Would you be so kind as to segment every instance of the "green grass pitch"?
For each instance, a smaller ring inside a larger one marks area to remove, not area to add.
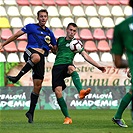
[[[64,125],[62,124],[64,119],[63,115],[61,114],[60,110],[36,110],[35,113],[34,123],[33,124],[29,124],[26,117],[25,116],[26,110],[1,110],[0,113],[0,133],[133,133],[133,125],[131,121],[131,117],[130,110],[128,109],[124,112],[123,117],[129,127],[127,128],[123,128],[119,127],[111,121],[111,119],[114,115],[116,111],[117,110],[105,110],[107,109],[102,110],[98,109],[100,110],[69,110],[69,112],[72,118],[73,122],[73,124],[69,125]]]

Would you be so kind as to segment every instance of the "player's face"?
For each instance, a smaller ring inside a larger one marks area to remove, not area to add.
[[[44,27],[48,19],[48,17],[47,13],[43,12],[40,12],[38,18],[37,18],[39,22],[39,25],[43,27],[43,25]]]
[[[66,30],[67,34],[67,39],[71,39],[69,40],[73,39],[77,31],[77,27],[73,27],[71,24]]]

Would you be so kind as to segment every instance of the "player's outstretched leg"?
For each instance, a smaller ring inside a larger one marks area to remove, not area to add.
[[[15,83],[25,74],[34,66],[34,63],[30,60],[28,60],[26,64],[18,74],[17,76],[7,76],[7,80],[8,78],[11,82]]]
[[[91,88],[89,88],[86,90],[82,89],[82,86],[79,75],[76,71],[75,71],[71,73],[71,75],[73,82],[75,86],[78,91],[79,95],[80,100],[81,99],[85,98],[85,96],[89,94],[91,90]]]
[[[81,90],[79,94],[79,98],[81,99],[85,98],[85,96],[89,94],[91,92],[91,88],[89,88],[85,90]]]
[[[14,76],[7,76],[7,79],[12,82],[15,83],[19,80]]]

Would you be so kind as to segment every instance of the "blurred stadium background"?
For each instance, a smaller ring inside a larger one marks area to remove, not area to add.
[[[85,108],[90,108],[91,103],[96,106],[92,108],[117,108],[120,100],[123,95],[128,89],[130,84],[130,80],[126,76],[127,69],[120,70],[113,67],[113,60],[112,56],[110,52],[112,40],[113,30],[114,26],[118,24],[126,18],[132,14],[132,9],[128,5],[128,0],[0,0],[0,37],[1,43],[24,26],[29,23],[37,23],[36,16],[37,11],[43,8],[47,9],[49,14],[49,19],[46,26],[53,30],[56,38],[65,35],[65,28],[69,22],[74,22],[79,26],[78,32],[75,37],[81,40],[84,44],[84,48],[93,59],[99,62],[104,65],[108,65],[107,73],[102,74],[96,70],[94,72],[92,66],[87,67],[87,65],[83,71],[85,65],[86,65],[82,57],[78,53],[74,59],[74,60],[83,79],[90,79],[85,84],[85,80],[82,81],[84,87],[91,86],[95,89],[91,96],[86,98],[90,103],[81,103],[76,103],[76,91],[71,86],[73,86],[70,79],[68,82],[68,90],[64,94],[68,99],[68,103],[74,105],[77,109],[82,107]],[[25,100],[29,99],[29,95],[25,95],[32,89],[31,77],[29,76],[23,78],[24,82],[28,84],[17,83],[19,84],[13,84],[8,81],[4,77],[8,74],[10,74],[10,69],[15,68],[14,73],[15,75],[22,66],[23,66],[24,62],[23,57],[23,53],[25,49],[27,37],[24,35],[8,45],[3,48],[0,52],[0,85],[1,90],[0,99],[1,97],[0,109],[19,109],[18,106],[23,109],[27,109],[28,105],[27,106]],[[55,57],[51,52],[46,59],[46,78],[44,82],[43,90],[41,94],[42,98],[39,103],[40,103],[38,109],[44,109],[47,107],[54,109],[56,109],[55,105],[55,98],[52,91],[47,93],[44,86],[47,86],[51,90],[51,68],[54,61]],[[44,100],[43,98],[46,94],[50,96]],[[126,60],[126,54],[122,57]],[[104,99],[103,103],[99,102]],[[21,98],[21,103],[18,102]],[[87,77],[89,73],[91,76]],[[9,103],[10,100],[13,103]],[[16,100],[16,106],[14,105]],[[16,68],[15,66],[20,66]],[[93,100],[93,103],[90,101]],[[29,90],[26,88],[30,88]],[[102,87],[102,91],[100,90]]]

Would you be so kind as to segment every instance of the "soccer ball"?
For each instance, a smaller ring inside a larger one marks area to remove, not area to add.
[[[71,51],[76,52],[80,52],[81,51],[83,47],[83,43],[79,40],[72,40],[70,43],[70,47]]]

